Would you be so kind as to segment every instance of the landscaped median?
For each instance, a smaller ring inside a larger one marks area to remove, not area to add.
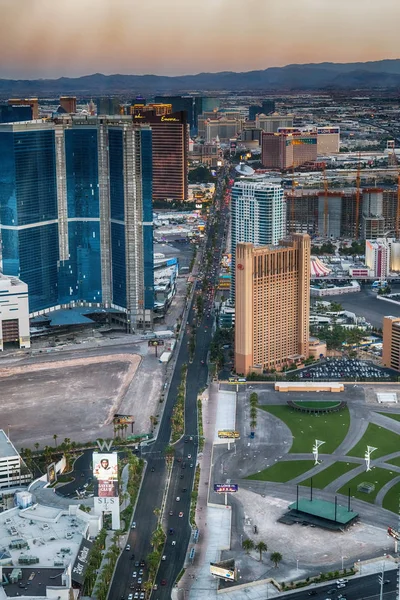
[[[196,467],[194,480],[193,489],[191,493],[190,518],[190,524],[193,528],[197,528],[197,525],[195,519],[196,510],[198,497],[198,493],[200,478],[200,467],[198,464]]]
[[[171,443],[175,443],[181,438],[184,433],[184,416],[185,404],[186,388],[187,368],[187,364],[183,364],[181,371],[181,379],[180,383],[178,387],[178,391],[175,403],[173,408],[171,420]]]

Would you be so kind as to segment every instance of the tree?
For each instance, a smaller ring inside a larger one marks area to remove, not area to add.
[[[252,549],[254,548],[254,544],[253,540],[249,539],[245,539],[242,543],[242,547],[246,552],[246,554],[249,554]]]
[[[37,452],[38,450],[40,445],[37,441],[34,445],[34,446],[36,450]]]
[[[58,436],[57,434],[53,434],[54,444],[55,442],[55,447],[57,447],[57,442],[56,444]]]
[[[265,542],[261,541],[260,541],[253,547],[259,552],[260,558],[260,563],[262,560],[262,553],[267,551],[267,545]]]
[[[270,558],[271,560],[274,564],[275,568],[278,568],[279,563],[282,561],[282,556],[280,552],[274,551],[273,553],[272,551]]]

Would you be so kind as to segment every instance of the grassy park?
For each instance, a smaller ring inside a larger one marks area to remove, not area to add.
[[[349,412],[346,407],[343,411],[324,414],[306,414],[297,412],[288,406],[276,405],[270,405],[259,407],[283,421],[291,431],[293,438],[293,442],[289,453],[312,453],[312,448],[316,439],[325,441],[324,445],[320,447],[320,453],[324,453],[328,454],[332,452],[339,446],[346,436],[349,427],[350,419]]]
[[[400,486],[400,481],[391,487],[384,497],[382,505],[384,508],[398,514],[399,510]]]
[[[373,504],[379,491],[383,486],[399,474],[398,473],[385,469],[374,467],[369,473],[364,471],[355,477],[339,489],[338,488],[337,492],[344,495],[348,495],[349,487],[351,496]],[[357,486],[364,482],[375,484],[375,488],[371,493],[367,493],[357,490]],[[398,508],[398,502],[397,506],[396,513]]]
[[[393,419],[397,421],[400,421],[400,413],[392,413],[381,412],[377,413],[380,414],[386,417]]]
[[[376,449],[371,455],[372,460],[395,452],[399,450],[400,439],[399,435],[389,430],[372,423],[369,423],[367,430],[361,439],[347,454],[351,456],[364,457],[367,446],[375,447]]]
[[[281,461],[257,473],[248,476],[247,479],[252,480],[267,481],[274,482],[285,483],[305,473],[314,466],[314,460],[300,460],[296,461],[293,461]]]
[[[350,471],[359,465],[356,463],[337,462],[332,464],[322,471],[313,476],[312,479],[313,487],[320,489],[322,489],[342,475]],[[308,478],[300,483],[305,486],[311,486],[311,478]]]

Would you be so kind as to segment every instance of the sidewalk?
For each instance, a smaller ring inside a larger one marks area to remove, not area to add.
[[[177,587],[172,592],[172,598],[182,600],[202,600],[217,597],[217,582],[209,573],[209,563],[219,561],[221,550],[230,548],[231,516],[231,510],[226,508],[208,504],[208,491],[213,444],[217,417],[218,393],[218,384],[212,383],[203,396],[202,404],[203,426],[205,441],[203,455],[198,457],[201,471],[196,516],[196,521],[199,531],[198,543],[194,543],[192,536],[188,548],[187,560],[185,564],[186,570]],[[188,556],[194,546],[195,554],[193,565],[189,563]]]

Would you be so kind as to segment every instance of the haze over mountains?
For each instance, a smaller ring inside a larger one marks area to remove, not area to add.
[[[121,93],[126,92],[157,93],[173,93],[193,91],[221,91],[225,90],[236,91],[256,90],[265,91],[294,91],[324,89],[328,90],[343,89],[400,88],[400,59],[360,63],[327,63],[296,65],[290,65],[283,67],[274,67],[262,70],[237,73],[233,72],[205,73],[172,77],[156,75],[104,75],[99,73],[75,78],[62,77],[58,79],[18,80],[0,79],[0,94],[4,96],[61,94],[72,93],[85,95]]]

